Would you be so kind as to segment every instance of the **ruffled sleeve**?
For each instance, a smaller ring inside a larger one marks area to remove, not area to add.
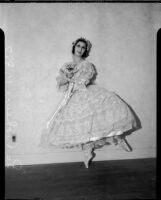
[[[77,77],[75,77],[75,89],[79,89],[86,88],[86,86],[89,84],[95,73],[95,71],[92,63],[86,62],[84,63],[83,64],[83,65],[80,70],[79,76]]]

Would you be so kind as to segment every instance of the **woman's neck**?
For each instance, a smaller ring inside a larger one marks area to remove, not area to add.
[[[73,62],[77,64],[81,63],[84,59],[81,57],[80,57],[73,55]]]

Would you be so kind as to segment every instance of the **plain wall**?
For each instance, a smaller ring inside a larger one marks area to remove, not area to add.
[[[71,61],[71,43],[80,36],[88,38],[92,42],[93,46],[91,53],[88,59],[96,66],[98,73],[97,84],[115,92],[131,106],[141,121],[142,128],[126,137],[133,148],[133,153],[126,153],[118,147],[113,146],[105,147],[97,153],[95,160],[126,159],[145,157],[156,157],[156,143],[156,35],[161,23],[159,13],[161,10],[161,5],[152,3],[143,4],[139,3],[74,3],[47,3],[39,4],[34,3],[26,4],[0,4],[0,27],[5,31],[6,55],[6,116],[6,166],[13,163],[22,164],[81,161],[82,159],[80,150],[43,149],[38,146],[42,129],[43,129],[49,116],[54,112],[64,95],[59,93],[56,88],[56,78],[59,69],[65,61]],[[12,142],[12,135],[16,135],[16,143]]]

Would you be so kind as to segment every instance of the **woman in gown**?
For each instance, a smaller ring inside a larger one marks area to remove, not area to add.
[[[57,86],[59,91],[64,92],[64,98],[60,105],[47,123],[47,125],[41,137],[41,146],[54,146],[64,148],[81,147],[84,153],[84,159],[85,167],[87,168],[94,155],[94,150],[98,147],[102,147],[109,141],[120,146],[127,151],[131,151],[125,140],[121,137],[124,132],[133,128],[136,124],[134,116],[129,108],[115,93],[111,92],[104,88],[99,87],[91,82],[96,75],[96,71],[94,65],[85,59],[89,56],[92,45],[90,41],[84,38],[79,38],[72,43],[72,53],[73,61],[66,63],[61,67],[57,80]]]

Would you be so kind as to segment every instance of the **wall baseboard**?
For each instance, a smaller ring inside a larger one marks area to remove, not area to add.
[[[16,154],[12,155],[10,154],[6,154],[5,159],[5,166],[27,165],[42,164],[60,163],[77,162],[83,162],[83,152],[81,151],[65,151],[61,152],[52,152],[28,154]],[[122,150],[115,148],[117,149],[112,149],[108,150],[108,149],[95,150],[96,156],[93,160],[93,161],[112,160],[132,159],[147,158],[155,158],[156,156],[156,148],[140,149],[135,149],[134,148],[132,152],[127,152],[121,149]]]

